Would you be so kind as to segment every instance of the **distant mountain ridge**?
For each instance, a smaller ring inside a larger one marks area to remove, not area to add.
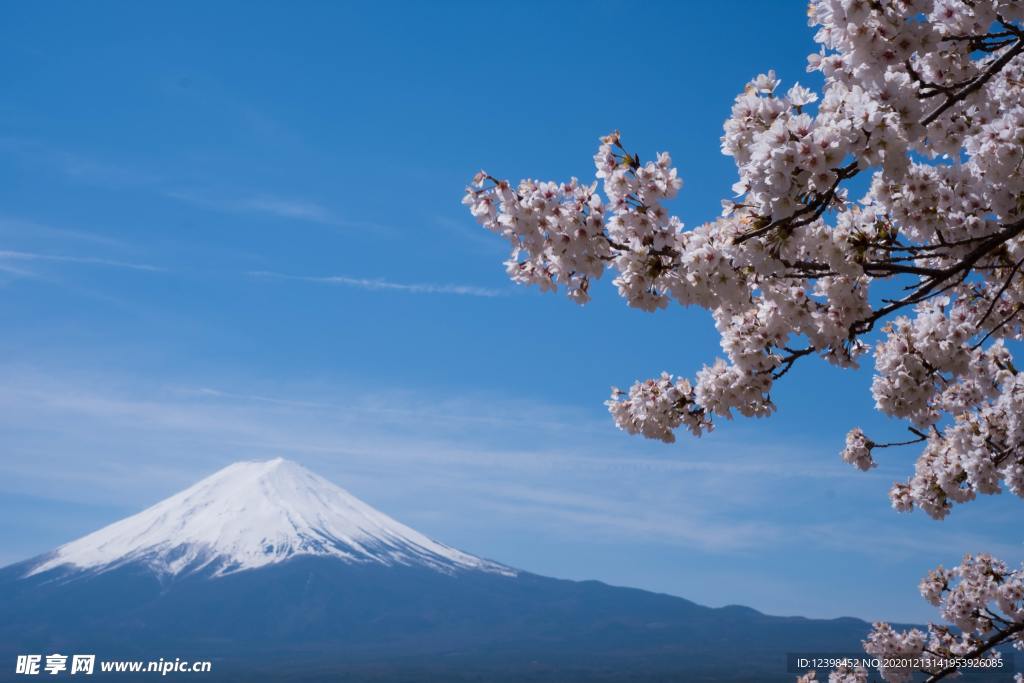
[[[90,652],[109,659],[211,659],[215,665],[204,681],[618,681],[793,681],[784,661],[787,652],[856,652],[870,627],[857,619],[816,620],[768,616],[746,607],[707,608],[677,597],[609,586],[595,581],[574,582],[538,576],[473,556],[432,540],[363,503],[344,490],[290,461],[279,460],[232,465],[150,508],[40,556],[0,570],[0,657],[12,663],[15,653]],[[0,681],[13,672],[13,665],[0,670]]]

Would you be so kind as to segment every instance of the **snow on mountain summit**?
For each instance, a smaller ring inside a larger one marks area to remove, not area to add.
[[[475,557],[434,541],[369,506],[336,485],[293,462],[280,458],[266,462],[237,462],[145,510],[60,547],[31,569],[28,576],[67,565],[73,568],[103,570],[140,561],[158,573],[175,575],[204,570],[223,575],[285,561],[295,556],[331,556],[347,562],[422,566],[444,572],[465,569],[514,574],[510,568]]]

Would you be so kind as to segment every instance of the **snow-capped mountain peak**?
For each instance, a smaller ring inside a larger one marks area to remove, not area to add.
[[[60,567],[103,570],[141,561],[158,573],[174,575],[208,569],[213,575],[223,575],[280,562],[302,555],[333,556],[345,562],[424,566],[438,571],[477,570],[513,575],[515,571],[438,543],[369,506],[336,485],[293,462],[280,458],[266,462],[237,462],[145,510],[60,547],[28,571],[28,576]]]

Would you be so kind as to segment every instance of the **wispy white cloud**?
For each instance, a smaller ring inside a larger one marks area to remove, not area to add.
[[[0,221],[0,233],[8,238],[15,238],[22,241],[27,240],[65,243],[69,241],[92,244],[110,248],[123,250],[130,248],[127,244],[111,237],[94,232],[54,226],[11,216],[1,216]]]
[[[225,196],[212,191],[200,191],[175,188],[175,181],[133,166],[108,161],[53,147],[35,140],[0,136],[0,148],[18,155],[26,162],[35,165],[42,164],[76,182],[114,190],[139,189],[172,199],[219,212],[251,214],[337,226],[377,229],[384,227],[372,223],[346,221],[322,204],[314,201],[262,192]]]
[[[0,369],[0,430],[9,426],[15,431],[41,424],[61,424],[49,448],[55,458],[72,442],[78,452],[65,455],[65,465],[88,471],[95,466],[82,453],[102,443],[100,461],[119,461],[118,451],[134,462],[129,454],[141,443],[157,462],[164,447],[184,441],[203,444],[192,455],[206,461],[211,452],[259,457],[281,454],[324,464],[399,470],[412,479],[442,477],[437,485],[458,488],[496,500],[524,500],[585,515],[615,506],[616,499],[570,488],[558,491],[553,482],[664,477],[662,466],[689,462],[697,467],[679,472],[693,479],[711,467],[711,460],[698,464],[699,457],[664,459],[642,458],[607,443],[609,424],[561,407],[479,396],[448,400],[398,393],[341,392],[345,399],[315,395],[310,398],[208,388],[139,387],[124,378],[71,380],[10,367]],[[761,478],[774,476],[759,463],[751,463],[747,472],[737,463],[731,474]],[[535,446],[523,438],[510,442],[507,435],[527,432],[547,446]],[[634,530],[642,521],[627,512],[628,494],[615,514],[634,519]],[[490,470],[504,473],[496,479],[477,476]],[[541,479],[549,482],[545,488],[536,485]],[[593,433],[606,433],[595,441]]]
[[[502,296],[506,293],[500,290],[470,285],[458,284],[424,283],[403,283],[382,279],[358,278],[338,275],[328,276],[307,276],[293,275],[269,271],[252,271],[248,274],[253,277],[272,279],[280,279],[328,285],[344,286],[373,291],[390,291],[414,294],[440,294],[482,297],[495,297]]]
[[[432,491],[431,500],[447,502],[432,511],[444,525],[470,508],[480,520],[472,524],[531,528],[549,538],[592,538],[611,543],[651,543],[726,554],[793,545],[825,546],[863,555],[875,554],[881,542],[894,557],[922,553],[939,542],[940,530],[917,532],[917,545],[907,545],[871,519],[824,522],[820,512],[802,521],[763,512],[762,501],[837,486],[847,490],[874,487],[884,492],[885,482],[866,478],[833,460],[821,463],[787,445],[760,441],[755,448],[734,443],[696,444],[685,452],[656,457],[640,442],[617,443],[606,422],[554,405],[529,405],[481,396],[445,401],[405,394],[342,392],[344,399],[315,392],[308,397],[207,387],[130,386],[125,379],[72,381],[0,367],[0,432],[7,432],[11,456],[0,468],[9,485],[32,489],[45,479],[48,492],[60,481],[60,495],[76,499],[86,484],[85,502],[123,496],[130,500],[154,486],[170,485],[161,496],[232,460],[287,456],[375,498],[391,501],[403,490]],[[10,438],[23,429],[33,433],[43,425],[62,425],[48,440]],[[535,432],[537,445],[511,436],[526,429]],[[877,543],[857,543],[867,532]],[[158,499],[141,496],[139,504]],[[138,462],[140,447],[148,456]]]
[[[713,552],[733,552],[759,548],[775,543],[792,530],[776,522],[761,519],[739,520],[720,516],[716,510],[708,510],[699,515],[683,506],[643,506],[630,496],[584,494],[540,485],[485,483],[474,488],[479,507],[515,519],[529,520],[530,528],[543,528],[546,533],[557,535],[577,535],[583,532],[587,537],[613,541],[626,538],[634,542],[649,542],[690,547]]]
[[[9,250],[0,250],[0,264],[15,262],[45,262],[66,263],[107,267],[152,272],[166,272],[165,268],[142,263],[135,263],[96,257],[48,254],[33,252]]]
[[[191,191],[173,190],[164,193],[167,197],[201,207],[223,212],[261,214],[274,217],[340,226],[343,222],[336,217],[330,209],[318,203],[302,199],[288,198],[265,194],[250,195],[239,197],[217,197]]]
[[[108,161],[57,148],[34,139],[11,137],[1,137],[0,148],[18,155],[30,164],[42,164],[53,169],[75,181],[95,186],[115,189],[153,185],[161,181],[159,177],[147,171],[120,163],[112,163]]]
[[[281,196],[267,193],[254,193],[231,196],[220,195],[210,192],[172,189],[161,192],[164,196],[175,200],[220,213],[246,214],[311,223],[352,230],[370,231],[376,233],[390,233],[395,231],[395,227],[369,221],[352,220],[341,216],[324,204],[307,199]]]
[[[618,436],[605,415],[568,406],[489,395],[441,397],[422,392],[322,385],[242,384],[218,378],[169,385],[119,374],[88,375],[0,363],[0,490],[85,505],[105,504],[123,510],[142,509],[231,461],[282,456],[295,459],[412,526],[464,549],[536,571],[633,583],[640,574],[623,565],[622,556],[631,556],[664,576],[664,588],[709,603],[740,602],[790,611],[798,604],[835,616],[805,596],[808,590],[793,562],[853,563],[872,576],[896,571],[912,586],[923,570],[955,551],[996,549],[1011,559],[1024,554],[1000,538],[1001,528],[1015,529],[1014,517],[994,529],[988,516],[982,533],[972,510],[961,511],[941,526],[919,516],[897,516],[884,506],[887,482],[853,471],[832,454],[803,441],[775,442],[762,433],[725,441],[720,433],[677,449]],[[41,552],[82,532],[71,523],[63,533],[56,523],[48,536],[20,544],[23,554]],[[718,568],[725,572],[757,574],[755,582],[779,583],[770,597],[718,577]],[[829,595],[842,585],[859,599],[870,599],[871,584],[852,573],[828,586]],[[990,513],[979,500],[978,515]],[[871,505],[848,504],[871,499]]]
[[[6,263],[2,260],[0,260],[0,273],[10,276],[14,279],[23,278],[33,278],[39,275],[31,269],[20,266],[14,265],[10,263]]]

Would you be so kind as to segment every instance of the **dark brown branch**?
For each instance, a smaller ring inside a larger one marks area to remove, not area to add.
[[[826,191],[818,195],[809,203],[789,216],[772,221],[766,225],[737,236],[733,241],[735,245],[768,233],[781,227],[791,229],[807,225],[818,219],[831,204],[835,197],[841,182],[856,175],[860,170],[855,161],[842,168],[832,169],[837,175],[836,179]]]
[[[1024,38],[1019,37],[1014,46],[992,62],[981,74],[965,86],[954,93],[949,94],[944,102],[935,109],[921,121],[921,126],[927,126],[936,120],[950,108],[978,90],[994,76],[1010,61],[1024,50]]]
[[[792,349],[786,348],[785,350],[789,352],[787,356],[782,357],[780,361],[780,367],[771,372],[773,379],[779,379],[789,371],[797,360],[802,357],[813,353],[817,350],[811,346],[803,349]]]
[[[1008,627],[1001,629],[966,654],[962,655],[957,659],[976,659],[997,647],[1010,641],[1016,634],[1024,632],[1024,622],[1017,622]],[[956,673],[959,669],[955,666],[949,666],[933,674],[927,679],[925,683],[933,683]]]
[[[1024,232],[1024,218],[988,236],[962,259],[932,275],[909,295],[877,310],[871,316],[854,324],[851,328],[851,337],[870,330],[878,320],[901,308],[918,303],[933,295],[949,289],[955,282],[937,291],[938,286],[957,276],[961,282],[965,279],[977,262],[1009,240]]]
[[[983,318],[979,321],[978,326],[981,327],[992,313],[1003,295],[1012,282],[1016,274],[1024,263],[1024,258],[1021,258],[1016,264],[1000,289],[993,298]]]
[[[872,442],[872,448],[885,448],[912,445],[926,441],[928,437],[922,432],[912,427],[908,427],[908,431],[915,434],[916,438],[911,440],[896,442],[891,442],[880,444]]]
[[[993,335],[1008,324],[1019,315],[1022,309],[1020,305],[1017,305],[1012,312],[996,325],[978,342],[972,347],[972,350],[979,348]]]

